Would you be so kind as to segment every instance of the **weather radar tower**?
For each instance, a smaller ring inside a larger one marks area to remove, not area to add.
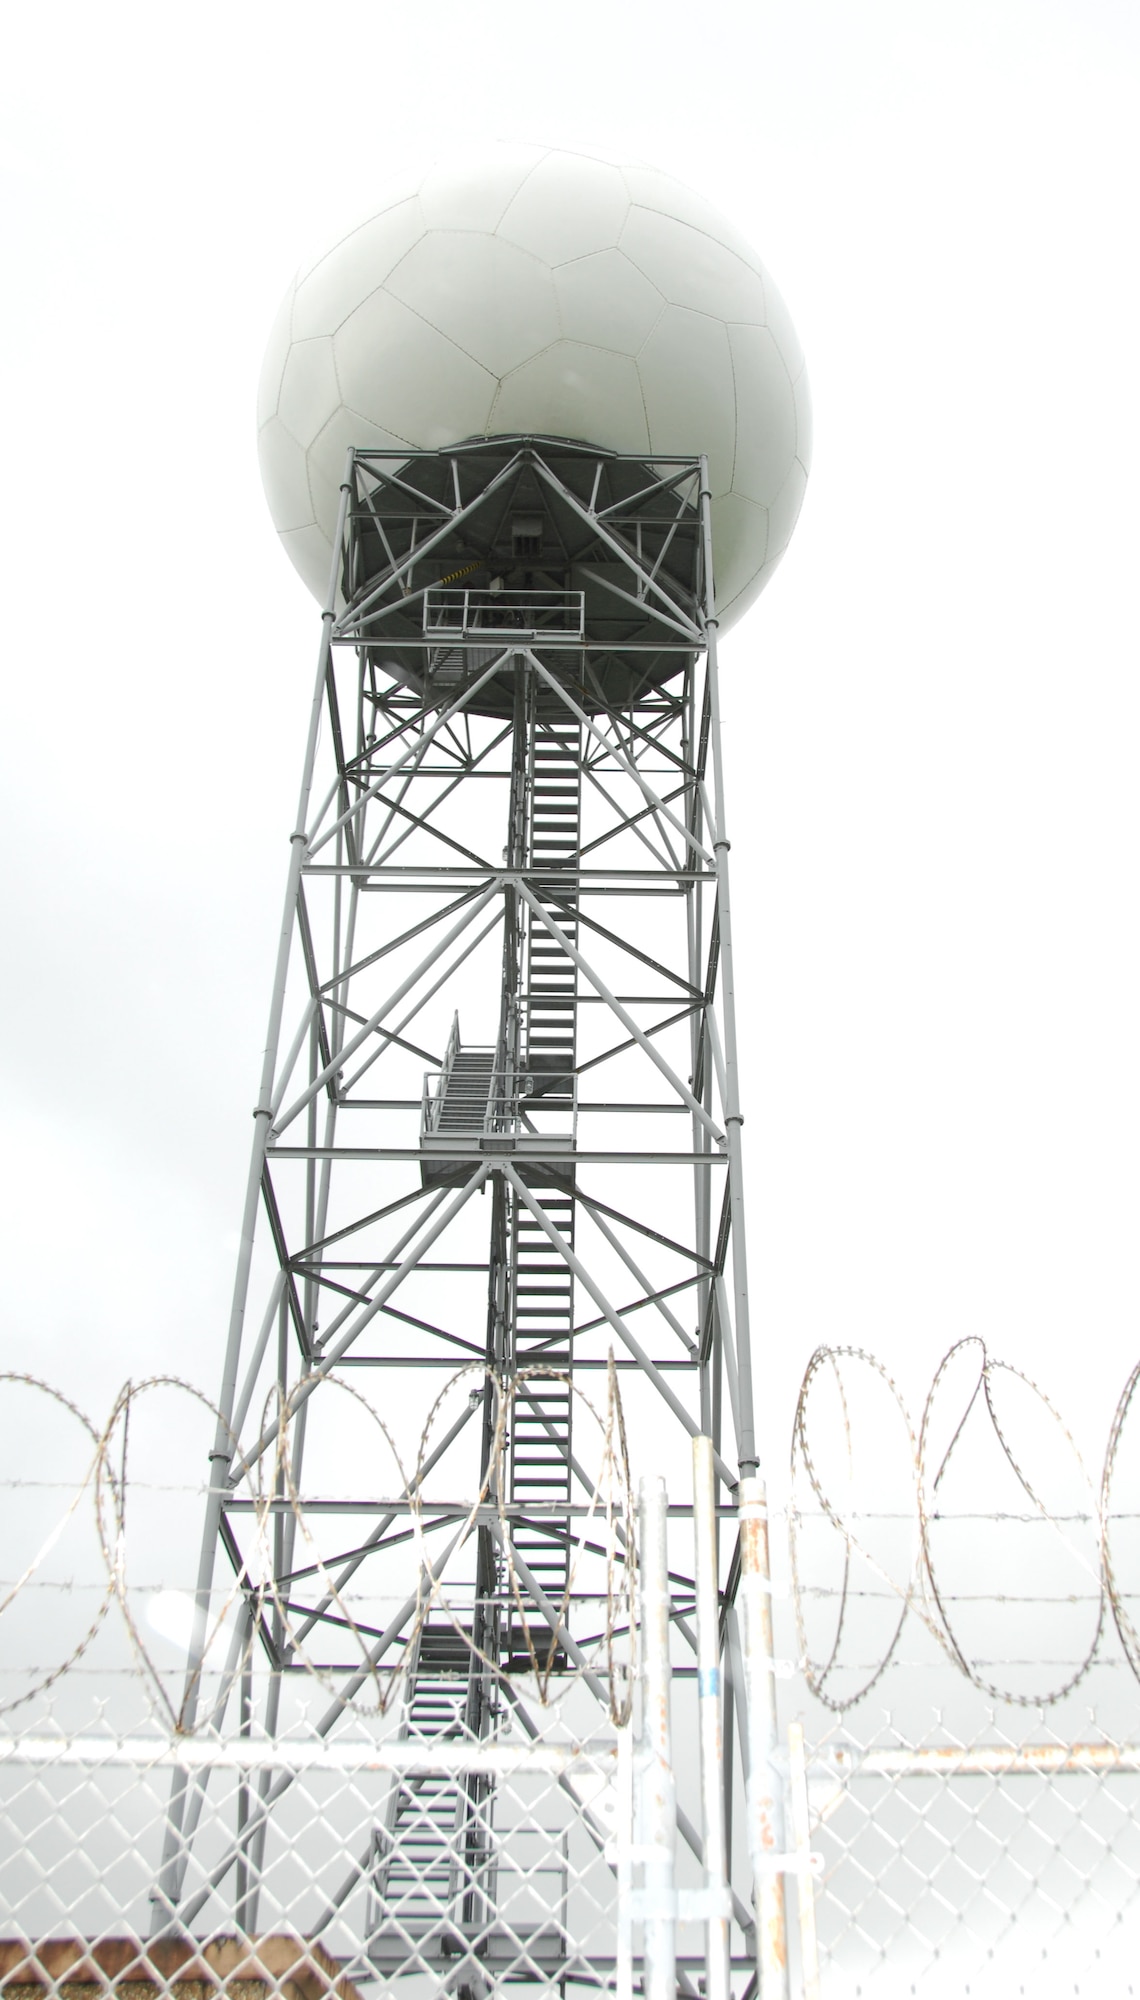
[[[408,180],[296,277],[273,328],[261,381],[260,453],[271,514],[292,562],[324,608],[270,1013],[199,1571],[198,1623],[183,1699],[187,1727],[235,1716],[251,1738],[332,1746],[305,1778],[272,1762],[240,1788],[233,1844],[203,1843],[195,1782],[175,1779],[155,1908],[156,1930],[263,1932],[288,1919],[384,1993],[616,1990],[742,1994],[755,1967],[780,1962],[779,1823],[762,1768],[772,1680],[767,1606],[738,1618],[764,1540],[754,1425],[717,637],[760,593],[789,540],[807,480],[810,418],[802,357],[785,306],[750,246],[696,194],[652,168],[565,151],[506,147]],[[331,1749],[388,1744],[383,1776],[336,1787]],[[622,1843],[624,1785],[638,1801],[634,1844]],[[614,1769],[582,1746],[636,1743]]]

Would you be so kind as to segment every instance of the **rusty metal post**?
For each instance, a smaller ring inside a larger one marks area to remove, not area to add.
[[[749,1744],[747,1801],[749,1850],[753,1870],[756,1917],[756,1965],[760,2000],[789,2000],[784,1874],[787,1862],[784,1828],[783,1782],[776,1767],[778,1739],[767,1502],[763,1479],[754,1476],[740,1479],[738,1494],[741,1570],[740,1595],[743,1630],[743,1665]]]
[[[666,1488],[661,1477],[642,1478],[639,1489],[642,1674],[642,1729],[640,1841],[643,1862],[644,1956],[644,2000],[676,2000],[676,1953],[674,1863],[676,1800],[671,1751],[669,1618],[670,1614],[666,1529]]]
[[[706,1893],[711,1901],[706,1923],[706,2000],[731,2000],[729,1904],[727,1890],[719,1630],[719,1574],[712,1439],[702,1435],[692,1439],[699,1729]]]

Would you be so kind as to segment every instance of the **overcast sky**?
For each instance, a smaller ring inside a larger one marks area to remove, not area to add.
[[[744,925],[745,1133],[760,1380],[772,1453],[785,1454],[795,1382],[817,1342],[852,1341],[881,1353],[916,1402],[948,1343],[974,1332],[1039,1375],[1098,1457],[1117,1392],[1140,1349],[1140,810],[1136,611],[1138,530],[1137,12],[1126,0],[782,0],[413,7],[244,0],[184,8],[69,3],[10,20],[3,85],[5,710],[3,777],[5,1363],[67,1382],[100,1414],[125,1374],[173,1370],[215,1391],[318,617],[276,542],[259,490],[253,404],[262,344],[294,265],[413,155],[509,135],[640,153],[702,189],[753,237],[805,341],[816,409],[816,464],[785,566],[727,647],[733,860]]]

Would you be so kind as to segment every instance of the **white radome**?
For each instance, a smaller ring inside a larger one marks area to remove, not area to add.
[[[613,451],[709,455],[718,612],[724,625],[738,618],[763,588],[787,546],[802,502],[810,460],[811,413],[803,356],[787,309],[752,248],[703,198],[657,169],[576,152],[504,145],[470,161],[438,164],[389,190],[371,214],[296,275],[277,316],[262,367],[258,416],[261,471],[274,523],[298,572],[319,600],[325,598],[346,448],[440,448],[472,437],[522,433],[576,438]]]

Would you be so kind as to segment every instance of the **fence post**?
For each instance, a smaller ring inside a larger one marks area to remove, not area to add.
[[[634,1831],[633,1716],[617,1732],[617,1823],[616,1836],[617,1934],[615,1977],[616,2000],[633,2000],[632,1957],[632,1898],[633,1886],[632,1855]]]
[[[731,2000],[729,1965],[730,1942],[728,1913],[719,1630],[719,1573],[715,1505],[713,1449],[710,1437],[699,1435],[693,1438],[694,1529],[700,1758],[706,1894],[723,1906],[720,1914],[709,1913],[706,1924],[706,2000]]]
[[[741,1573],[740,1591],[743,1631],[743,1663],[749,1743],[748,1834],[754,1881],[757,1981],[760,2000],[789,2000],[784,1874],[786,1863],[783,1784],[774,1764],[778,1741],[767,1506],[764,1483],[758,1475],[740,1479],[738,1490]]]
[[[794,1720],[788,1728],[789,1803],[794,1845],[793,1850],[797,1861],[796,1888],[800,1943],[801,1985],[802,2000],[820,2000],[820,1980],[815,1916],[814,1881],[811,1864],[809,1803],[808,1799],[803,1724]]]
[[[676,1957],[674,1867],[676,1803],[671,1751],[670,1702],[669,1592],[666,1535],[666,1490],[661,1477],[642,1478],[639,1491],[642,1670],[643,1684],[641,1783],[641,1839],[644,1891],[644,2000],[676,2000]]]

